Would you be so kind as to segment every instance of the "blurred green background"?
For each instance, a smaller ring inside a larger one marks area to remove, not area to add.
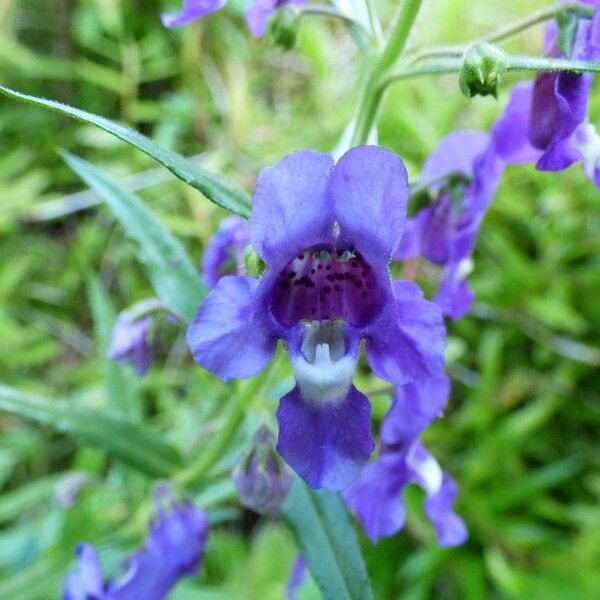
[[[600,597],[600,346],[600,196],[577,166],[563,173],[538,173],[528,166],[508,169],[478,238],[471,280],[478,300],[470,316],[449,325],[449,371],[453,377],[453,394],[445,414],[425,434],[426,445],[459,483],[458,512],[466,519],[471,539],[460,549],[438,549],[421,508],[422,493],[411,488],[405,498],[410,507],[406,529],[375,547],[361,537],[376,600],[463,599],[586,600]],[[98,129],[0,97],[0,380],[8,386],[144,420],[182,451],[193,454],[220,425],[225,404],[236,391],[193,365],[182,334],[174,326],[166,331],[163,352],[144,379],[103,359],[115,313],[153,292],[122,229],[58,157],[57,148],[67,148],[124,181],[185,244],[196,261],[224,213],[141,154]],[[285,54],[248,35],[238,2],[199,23],[172,32],[161,27],[159,11],[179,3],[147,0],[4,0],[0,5],[0,82],[25,92],[56,99],[130,124],[168,147],[201,160],[251,191],[257,170],[299,147],[331,150],[352,113],[361,61],[344,29],[311,18],[303,22],[298,50]],[[73,562],[73,545],[82,538],[98,545],[107,568],[114,567],[142,539],[147,515],[139,510],[151,487],[149,479],[66,436],[0,413],[0,599],[26,600],[58,598],[62,576]],[[209,509],[214,525],[199,580],[182,583],[171,596],[175,600],[279,600],[296,549],[284,525],[240,510],[227,475],[252,431],[271,417],[281,390],[290,382],[284,366],[275,386],[250,406],[243,434],[223,460],[213,482],[196,491],[197,503]],[[380,118],[380,143],[399,153],[413,177],[438,140],[455,128],[488,128],[501,109],[515,76],[506,78],[499,98],[464,99],[453,76],[399,84],[390,91]],[[411,41],[418,47],[468,40],[549,3],[512,1],[428,0]],[[542,31],[539,27],[506,45],[516,51],[539,54]],[[60,500],[71,491],[73,473],[85,473],[88,483],[67,508]],[[364,371],[357,384],[366,393],[382,386]],[[386,396],[374,394],[375,417],[380,420],[388,406]],[[600,120],[597,88],[590,109],[592,123]],[[309,581],[299,598],[319,598]],[[392,4],[379,3],[383,22],[388,22]],[[425,269],[422,282],[428,290],[430,275]]]

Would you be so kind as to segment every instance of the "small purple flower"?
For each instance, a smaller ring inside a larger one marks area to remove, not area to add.
[[[505,111],[495,123],[490,134],[473,131],[456,131],[445,137],[424,164],[421,180],[432,183],[431,189],[438,194],[433,202],[420,210],[407,222],[404,235],[395,253],[395,258],[400,260],[421,256],[444,268],[435,300],[445,314],[454,319],[462,317],[471,307],[473,295],[465,279],[471,268],[470,257],[478,231],[488,206],[495,193],[501,176],[506,165],[535,161],[539,154],[530,144],[525,131],[528,115],[530,92],[525,86],[515,86]]]
[[[247,221],[236,215],[226,217],[222,220],[217,231],[207,245],[202,261],[202,269],[204,276],[204,280],[208,287],[213,288],[220,278],[226,275],[244,275],[244,251],[250,239]]]
[[[402,491],[408,483],[416,483],[426,491],[425,512],[435,528],[439,544],[443,546],[451,546],[463,543],[468,535],[463,521],[453,512],[453,505],[456,494],[456,485],[449,475],[443,473],[438,464],[422,445],[419,438],[422,431],[444,407],[449,391],[449,380],[442,375],[417,385],[413,383],[397,387],[393,404],[384,421],[381,432],[382,449],[380,455],[362,471],[359,477],[343,494],[347,504],[355,511],[367,535],[375,542],[380,537],[393,535],[403,527],[405,519]]]
[[[404,281],[390,282],[388,264],[402,234],[408,193],[406,170],[397,156],[381,147],[361,146],[348,151],[335,165],[331,156],[311,151],[297,151],[259,173],[250,225],[252,245],[268,267],[261,278],[227,276],[222,278],[204,301],[188,331],[188,342],[197,363],[225,380],[255,376],[272,359],[278,338],[285,340],[296,382],[295,388],[281,399],[277,415],[280,428],[277,449],[285,461],[313,488],[343,489],[354,479],[374,448],[370,430],[370,405],[367,398],[352,385],[360,341],[364,338],[367,359],[376,375],[398,385],[432,376],[442,368],[445,332],[439,308],[424,299],[416,284]]]
[[[286,600],[294,600],[297,591],[304,581],[307,573],[305,561],[303,555],[297,555],[294,561],[285,589],[285,596]]]
[[[157,338],[153,318],[150,313],[161,307],[160,302],[155,299],[149,299],[136,304],[119,314],[112,331],[111,340],[107,355],[111,359],[123,364],[132,364],[137,375],[141,376],[147,371],[153,359],[157,344]]]
[[[183,0],[182,10],[178,13],[163,13],[161,17],[163,24],[167,27],[173,27],[187,24],[197,19],[214,12],[222,8],[226,4],[227,0]],[[270,15],[277,9],[287,5],[299,5],[304,4],[307,0],[251,0],[246,12],[246,22],[249,29],[254,37],[262,37],[266,30],[267,21]]]
[[[201,561],[208,531],[206,514],[187,503],[180,505],[173,505],[170,512],[159,511],[157,519],[151,524],[149,533],[142,548],[129,558],[126,564],[127,571],[118,581],[104,580],[100,564],[94,548],[88,544],[79,544],[77,548],[78,562],[78,569],[68,574],[64,579],[63,600],[162,600],[181,577],[195,574]]]
[[[588,99],[593,75],[591,73],[579,74],[566,72],[539,73],[534,81],[533,94],[530,106],[529,136],[533,145],[542,151],[536,166],[539,170],[558,171],[566,168],[581,158],[580,154],[572,139],[573,134],[586,119]],[[592,19],[579,19],[575,36],[569,58],[583,60],[597,60],[600,56],[600,46],[597,33],[600,22],[600,16],[597,9],[600,2],[594,0],[583,3],[594,5],[596,9]],[[546,26],[544,44],[545,54],[551,57],[565,57],[564,52],[559,47],[559,29],[556,21],[552,21]]]
[[[263,426],[255,433],[250,452],[234,470],[233,477],[237,487],[241,503],[245,506],[261,514],[266,514],[275,512],[287,496],[292,483],[292,473],[276,453],[274,435],[268,427]]]

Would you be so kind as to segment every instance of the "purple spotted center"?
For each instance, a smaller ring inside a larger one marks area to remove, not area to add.
[[[379,307],[381,295],[374,273],[369,264],[357,252],[335,250],[331,251],[311,249],[305,251],[288,263],[282,271],[277,281],[272,309],[276,318],[286,325],[294,324],[302,320],[320,320],[342,318],[357,326],[362,326],[372,319]]]

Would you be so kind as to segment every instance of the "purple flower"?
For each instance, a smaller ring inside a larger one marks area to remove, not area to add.
[[[444,268],[435,300],[445,314],[454,319],[462,317],[469,309],[474,297],[465,279],[471,268],[470,257],[479,228],[506,165],[535,161],[539,155],[527,139],[525,127],[527,122],[530,91],[525,86],[515,86],[505,111],[494,124],[489,135],[482,132],[470,131],[456,131],[445,137],[424,164],[421,180],[432,183],[431,188],[437,195],[433,202],[420,210],[407,222],[404,234],[394,256],[399,260],[421,256]]]
[[[439,308],[425,300],[417,286],[407,281],[390,282],[388,263],[402,233],[408,190],[405,167],[396,155],[380,147],[362,146],[348,151],[336,165],[330,155],[309,151],[294,152],[275,165],[262,170],[258,178],[250,224],[252,245],[268,267],[261,278],[227,276],[221,279],[202,304],[188,332],[188,342],[197,363],[225,380],[251,377],[264,368],[274,355],[277,339],[285,340],[295,377],[296,387],[281,399],[277,415],[280,429],[277,448],[281,456],[310,486],[341,490],[354,479],[374,448],[370,430],[370,405],[367,398],[352,385],[360,341],[364,338],[367,359],[376,375],[398,385],[432,376],[442,368],[445,332]]]
[[[439,544],[443,546],[451,546],[463,543],[467,535],[465,524],[453,511],[453,505],[456,494],[456,485],[449,475],[443,473],[438,464],[422,445],[419,438],[422,431],[444,407],[449,391],[448,377],[441,375],[417,385],[413,383],[397,387],[393,404],[384,421],[381,432],[382,449],[380,455],[362,471],[359,477],[343,494],[347,504],[355,511],[367,535],[375,542],[380,537],[393,535],[402,528],[405,520],[405,511],[402,499],[402,490],[410,483],[415,483],[426,491],[425,512],[434,526]]]
[[[164,599],[170,590],[181,577],[195,574],[201,561],[207,535],[207,519],[205,513],[188,503],[180,505],[173,505],[171,512],[159,511],[157,519],[151,524],[149,533],[142,548],[129,558],[126,564],[127,571],[118,581],[104,580],[100,564],[94,548],[88,544],[80,544],[77,548],[78,568],[66,576],[64,581],[63,600],[159,600]]]
[[[246,22],[249,29],[254,37],[260,37],[264,35],[268,18],[277,9],[287,5],[299,5],[304,4],[306,0],[251,0],[246,12]],[[183,0],[182,10],[178,13],[163,13],[161,17],[163,24],[167,27],[172,27],[183,25],[216,11],[223,7],[227,0]]]
[[[153,359],[156,350],[157,338],[153,320],[149,313],[161,307],[160,303],[155,299],[149,299],[136,304],[129,309],[121,312],[118,317],[112,330],[111,341],[107,353],[107,357],[122,364],[132,364],[137,375],[141,376],[147,371]]]
[[[195,20],[211,13],[215,12],[221,8],[226,4],[226,0],[183,0],[183,5],[180,13],[162,13],[161,19],[164,26],[169,27],[173,27],[187,24]]]
[[[226,275],[242,275],[244,271],[244,251],[250,239],[247,221],[236,215],[226,217],[222,220],[217,231],[208,244],[202,260],[202,268],[205,282],[210,288],[214,287],[220,278]]]
[[[567,72],[557,73],[540,73],[536,76],[530,108],[529,136],[533,145],[543,151],[536,166],[540,170],[563,170],[581,158],[571,139],[576,129],[586,120],[588,98],[592,80],[592,73],[579,74]],[[593,19],[579,19],[575,36],[569,58],[583,60],[597,60],[600,56],[600,47],[597,34],[600,17],[595,9]],[[556,21],[550,21],[546,27],[544,45],[545,54],[551,57],[565,57],[564,52],[559,47],[559,29]],[[598,6],[598,1],[585,3]]]
[[[292,483],[292,473],[277,455],[274,447],[275,443],[274,435],[268,427],[263,426],[255,433],[250,452],[234,470],[233,477],[237,487],[241,503],[245,506],[261,514],[266,514],[275,512],[287,496]]]
[[[304,557],[301,555],[297,555],[293,564],[288,580],[286,584],[285,595],[286,600],[294,600],[297,591],[304,581],[307,573]]]

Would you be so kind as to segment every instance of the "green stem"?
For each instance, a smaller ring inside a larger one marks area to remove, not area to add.
[[[583,6],[579,3],[564,4],[559,6],[553,6],[536,12],[523,19],[482,37],[482,41],[486,41],[491,43],[495,43],[518,34],[536,25],[566,12],[572,12],[584,17],[591,18],[594,9],[590,6]]]
[[[485,41],[491,43],[496,43],[518,34],[536,25],[544,22],[561,14],[569,12],[576,13],[582,17],[589,18],[592,16],[593,8],[589,6],[583,6],[577,3],[571,3],[558,6],[554,6],[536,12],[523,19],[481,37],[466,44],[449,46],[436,46],[425,49],[415,53],[409,57],[408,64],[414,64],[427,59],[460,57],[468,47],[474,43]]]
[[[351,140],[351,146],[359,145],[366,142],[379,108],[384,88],[380,83],[386,72],[394,63],[404,48],[405,44],[423,0],[405,0],[390,29],[389,35],[380,54],[375,58],[366,76],[365,83],[360,95],[353,133]]]
[[[544,57],[535,57],[515,55],[506,55],[505,71],[514,71],[559,72],[566,71],[576,73],[584,73],[589,72],[600,73],[600,62],[592,62]],[[438,74],[456,73],[462,71],[462,60],[453,59],[438,63],[431,63],[413,67],[404,68],[389,74],[380,84],[382,89],[397,81],[417,77]]]
[[[271,376],[280,360],[279,355],[272,359],[270,363],[260,376],[255,377],[241,385],[239,392],[230,406],[223,425],[217,435],[212,439],[205,452],[200,456],[199,460],[190,466],[190,468],[177,474],[174,479],[175,483],[183,488],[188,487],[203,479],[223,455],[232,439],[238,430],[253,399],[266,387]]]

